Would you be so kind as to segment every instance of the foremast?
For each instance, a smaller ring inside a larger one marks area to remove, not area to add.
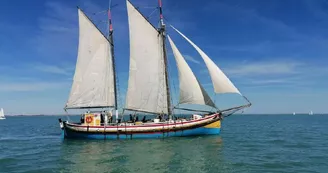
[[[162,8],[162,1],[160,0],[158,0],[159,5],[160,19],[160,26],[159,31],[162,38],[163,54],[164,63],[165,73],[166,92],[167,94],[167,110],[169,118],[171,119],[172,115],[171,102],[169,82],[168,65],[166,50],[166,43],[165,45],[166,38],[166,34],[165,32],[166,30],[163,17]]]

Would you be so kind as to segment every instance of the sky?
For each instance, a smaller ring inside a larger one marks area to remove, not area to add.
[[[204,1],[192,0],[163,0],[163,12],[167,26],[172,25],[182,32],[201,48],[216,63],[235,85],[253,104],[245,113],[297,113],[313,111],[315,113],[328,113],[328,0],[265,0],[208,0]],[[61,0],[36,0],[32,1],[14,0],[3,0],[0,6],[0,107],[4,108],[6,114],[62,114],[71,88],[77,56],[78,40],[78,15],[76,5],[81,8],[106,35],[106,19],[106,14],[101,12],[108,8],[108,0],[73,0],[69,1]],[[114,33],[115,54],[119,81],[119,106],[124,106],[128,78],[129,62],[129,41],[126,5],[124,0],[112,0],[112,13]],[[220,108],[235,104],[245,103],[239,95],[227,94],[222,95],[214,94],[209,74],[202,59],[188,42],[168,27],[167,32],[173,40],[202,84]],[[130,0],[154,25],[158,26],[157,0]],[[167,45],[170,69],[171,87],[175,105],[178,99],[178,80],[176,67],[170,45]]]

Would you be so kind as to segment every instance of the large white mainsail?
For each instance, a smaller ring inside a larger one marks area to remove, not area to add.
[[[198,81],[196,77],[178,49],[170,37],[168,35],[168,39],[170,43],[177,65],[179,73],[180,91],[180,96],[179,103],[182,104],[194,104],[207,105],[215,108],[216,106]]]
[[[114,92],[113,69],[112,71],[113,66],[112,62],[110,44],[107,39],[89,19],[80,9],[78,9],[79,23],[79,39],[78,56],[73,83],[69,98],[65,108],[83,108],[110,107],[114,105],[115,96]]]
[[[241,95],[241,94],[239,91],[229,79],[220,69],[201,49],[183,34],[178,30],[172,26],[171,27],[176,31],[190,43],[197,51],[200,54],[204,61],[209,71],[213,85],[215,93],[237,93]]]
[[[126,100],[126,109],[154,113],[168,113],[167,102],[167,94],[165,76],[165,69],[162,38],[157,29],[152,26],[129,1],[126,1],[128,14],[130,45],[130,60],[129,79]]]

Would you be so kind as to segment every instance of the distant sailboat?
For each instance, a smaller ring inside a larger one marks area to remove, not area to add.
[[[310,110],[309,115],[313,115],[313,112],[311,111]]]
[[[59,120],[60,126],[65,138],[119,139],[176,137],[185,136],[220,134],[221,120],[223,116],[228,116],[251,105],[248,99],[242,95],[230,80],[212,60],[193,42],[178,30],[172,27],[176,31],[196,49],[204,61],[212,81],[214,92],[219,94],[230,93],[238,94],[248,102],[242,105],[222,110],[218,109],[201,84],[170,37],[167,35],[163,18],[161,0],[159,0],[160,22],[160,28],[154,27],[129,0],[126,0],[128,18],[130,42],[130,63],[128,85],[126,100],[121,119],[118,118],[118,114],[115,64],[114,53],[113,32],[110,15],[110,10],[108,10],[109,35],[107,39],[80,8],[78,9],[79,23],[79,41],[78,54],[73,84],[65,109],[88,109],[81,117],[81,122],[75,123]],[[172,48],[179,74],[178,78],[180,83],[180,96],[178,105],[173,107],[171,101],[166,46],[167,39]],[[147,121],[145,115],[141,122],[130,114],[130,121],[123,120],[124,111],[144,113],[153,114],[153,119]],[[204,112],[204,115],[191,114],[191,118],[178,118],[172,111],[177,109],[194,112]],[[211,107],[212,111],[197,110],[178,107],[183,104],[193,104]],[[113,116],[110,108],[115,109],[116,121],[112,121]],[[89,109],[99,109],[92,113]],[[108,111],[99,110],[107,107]]]
[[[2,120],[7,119],[5,117],[3,108],[1,108],[0,111],[0,120]]]
[[[296,115],[295,111],[294,113],[293,111],[293,115]]]

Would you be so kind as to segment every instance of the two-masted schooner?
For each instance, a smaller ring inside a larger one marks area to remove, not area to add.
[[[247,98],[243,96],[235,86],[212,60],[195,44],[183,34],[172,26],[172,28],[176,31],[194,47],[203,59],[210,75],[215,93],[237,93],[248,102],[244,105],[223,110],[219,110],[206,91],[199,82],[184,58],[170,37],[167,35],[163,17],[161,0],[159,0],[160,24],[159,28],[154,27],[129,0],[126,1],[129,26],[130,48],[130,63],[128,85],[125,105],[119,119],[118,113],[115,62],[114,53],[113,30],[109,11],[109,34],[108,39],[87,16],[82,10],[78,8],[79,26],[79,41],[77,62],[72,86],[68,101],[64,109],[83,109],[87,110],[81,117],[80,123],[59,120],[64,138],[114,139],[151,138],[176,137],[185,136],[220,134],[221,121],[224,116],[230,115],[251,105]],[[177,64],[179,79],[180,96],[178,105],[186,104],[207,105],[216,111],[206,111],[203,115],[191,114],[191,118],[182,118],[174,115],[174,109],[182,109],[186,111],[201,112],[200,110],[172,107],[172,100],[170,90],[166,49],[166,38],[169,41]],[[140,118],[140,120],[130,115],[130,120],[123,120],[124,111],[129,111],[155,115],[152,119]]]

